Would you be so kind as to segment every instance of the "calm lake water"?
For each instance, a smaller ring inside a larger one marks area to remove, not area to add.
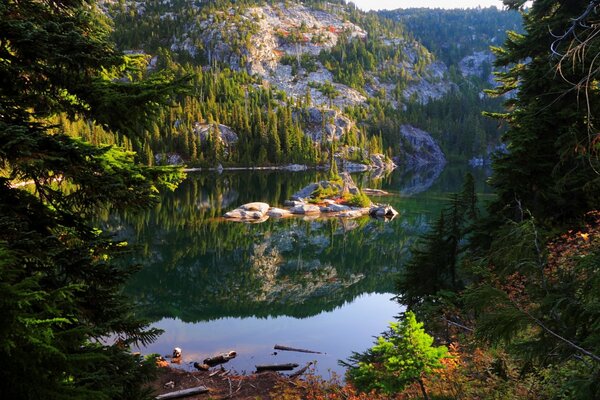
[[[375,202],[390,203],[401,215],[388,223],[367,217],[355,220],[272,219],[260,224],[229,223],[220,218],[226,212],[244,203],[259,200],[278,207],[295,192],[310,183],[324,178],[319,172],[257,172],[191,173],[175,192],[164,194],[161,203],[142,215],[112,215],[105,220],[106,228],[135,246],[128,262],[140,263],[142,269],[131,279],[126,290],[139,307],[142,315],[165,332],[155,343],[141,350],[145,353],[170,354],[174,346],[183,348],[183,368],[191,368],[191,363],[221,352],[236,350],[239,356],[225,365],[240,372],[253,372],[255,364],[317,361],[316,372],[326,377],[331,373],[344,373],[337,361],[369,347],[374,339],[403,308],[392,299],[396,274],[410,257],[409,246],[439,214],[449,193],[460,190],[465,169],[447,167],[444,171],[426,170],[418,172],[395,171],[386,177],[375,177],[365,174],[352,176],[359,186],[385,189],[390,196],[372,197]],[[273,351],[275,344],[321,351],[323,355]],[[484,171],[473,171],[479,184],[478,192],[484,192]]]

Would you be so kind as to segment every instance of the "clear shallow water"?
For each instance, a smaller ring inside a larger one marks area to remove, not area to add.
[[[460,190],[465,170],[447,168],[443,171],[395,172],[387,177],[377,178],[367,175],[352,175],[359,186],[384,189],[392,194],[372,200],[392,204],[401,215],[389,223],[365,217],[357,220],[307,220],[301,219],[269,220],[261,224],[246,224],[224,221],[221,217],[225,212],[247,202],[260,201],[279,206],[295,192],[307,184],[324,178],[316,172],[243,172],[190,174],[175,192],[165,194],[160,204],[145,214],[106,216],[105,228],[136,246],[126,261],[140,264],[141,269],[129,282],[126,292],[139,307],[141,315],[166,332],[156,342],[141,351],[145,353],[170,354],[174,347],[182,347],[184,355],[183,367],[217,353],[232,350],[238,351],[238,357],[227,364],[227,368],[251,372],[255,364],[317,361],[317,373],[327,377],[330,371],[344,373],[337,361],[369,347],[373,340],[402,309],[391,299],[396,275],[410,256],[409,246],[439,214],[449,193]],[[273,356],[275,344],[323,351],[323,355],[281,352]],[[483,182],[484,173],[480,172],[478,181]]]
[[[144,351],[162,353],[170,352],[174,342],[184,350],[182,366],[188,368],[195,361],[200,361],[211,355],[235,349],[239,355],[224,366],[242,372],[253,372],[255,364],[287,363],[292,362],[302,365],[315,360],[319,373],[326,376],[332,371],[343,373],[337,361],[364,347],[372,337],[378,335],[400,310],[397,303],[390,301],[392,294],[365,294],[333,310],[302,319],[285,316],[261,318],[254,317],[238,318],[224,318],[200,323],[183,323],[179,320],[166,318],[154,325],[165,330],[166,334]],[[325,354],[312,354],[272,350],[275,344],[324,352]]]

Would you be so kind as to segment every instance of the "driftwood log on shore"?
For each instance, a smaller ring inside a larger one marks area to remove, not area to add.
[[[213,357],[206,358],[203,362],[205,364],[211,367],[217,365],[225,363],[234,358],[238,355],[235,351],[229,351],[231,352],[221,354]]]
[[[308,369],[313,363],[314,362],[308,362],[306,366],[291,374],[289,376],[290,379],[294,379],[300,376],[305,373]]]
[[[192,395],[201,394],[209,392],[209,389],[204,386],[201,386],[193,388],[180,390],[156,396],[156,400],[162,400],[173,399],[190,396]]]
[[[300,365],[293,363],[289,363],[287,364],[276,364],[256,365],[255,367],[257,372],[270,371],[287,371],[292,370]]]
[[[289,351],[306,353],[319,354],[323,354],[322,352],[309,350],[305,349],[295,348],[279,345],[275,345],[274,348],[276,350]]]

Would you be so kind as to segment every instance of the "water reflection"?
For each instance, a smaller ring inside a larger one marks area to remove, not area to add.
[[[373,199],[391,204],[401,215],[389,223],[367,217],[355,220],[330,219],[307,221],[301,219],[269,220],[261,224],[243,224],[224,221],[221,217],[225,212],[247,202],[260,201],[279,206],[295,192],[307,184],[324,178],[317,172],[244,172],[193,174],[174,192],[165,194],[161,203],[147,213],[106,216],[105,227],[135,246],[127,262],[139,263],[142,267],[126,286],[126,291],[140,307],[141,314],[166,330],[166,334],[146,350],[168,355],[174,346],[184,347],[195,362],[217,352],[235,349],[241,356],[232,365],[239,369],[249,369],[254,361],[268,361],[275,343],[324,351],[330,355],[321,360],[321,373],[330,368],[338,371],[336,360],[368,347],[374,335],[385,329],[386,325],[400,310],[398,305],[389,300],[394,289],[395,276],[409,256],[409,247],[416,236],[425,231],[444,205],[447,194],[460,189],[464,172],[448,168],[442,172],[423,172],[424,180],[400,171],[387,176],[373,178],[368,174],[353,176],[359,186],[384,189],[392,195]],[[285,362],[295,361],[286,356]]]

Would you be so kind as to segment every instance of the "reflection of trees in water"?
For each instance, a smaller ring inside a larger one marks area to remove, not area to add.
[[[144,214],[112,216],[106,220],[107,227],[136,246],[130,258],[144,267],[131,281],[127,289],[149,318],[178,317],[185,321],[196,321],[231,316],[248,316],[289,315],[299,317],[309,316],[337,307],[363,293],[393,291],[393,276],[407,256],[410,239],[403,233],[412,223],[421,224],[418,218],[403,218],[387,223],[367,218],[356,220],[331,219],[314,221],[290,220],[269,220],[263,224],[251,225],[223,221],[219,218],[229,208],[251,201],[265,201],[271,204],[280,204],[301,187],[318,179],[315,174],[253,173],[190,176],[176,192],[165,194],[163,202],[153,210]],[[229,201],[235,197],[235,205]]]

